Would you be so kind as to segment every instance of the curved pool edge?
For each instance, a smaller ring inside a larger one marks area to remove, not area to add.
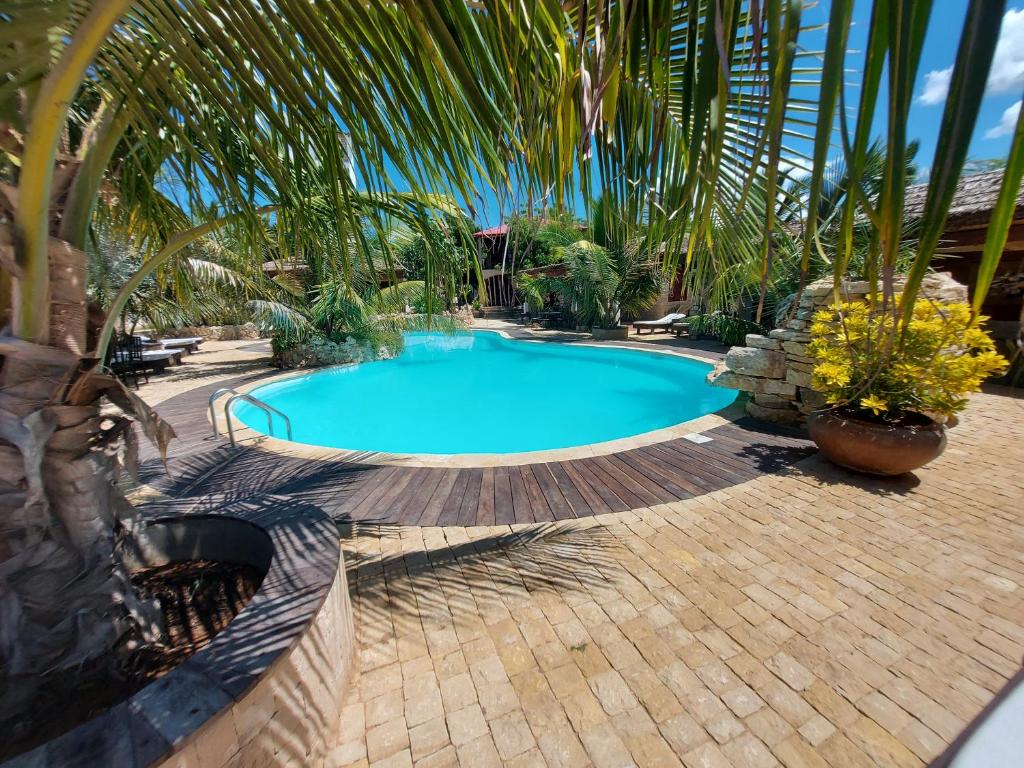
[[[702,432],[733,422],[746,415],[742,398],[738,398],[722,409],[665,427],[631,436],[579,446],[514,453],[469,453],[447,454],[389,453],[314,445],[285,440],[253,430],[236,418],[235,433],[237,442],[268,452],[317,461],[352,462],[371,465],[435,468],[475,468],[525,465],[609,455],[632,449],[655,444]],[[643,353],[669,355],[714,365],[718,360],[672,349],[648,349],[621,342],[576,341],[570,342],[512,336],[505,330],[476,328],[469,332],[493,333],[511,341],[541,344],[558,344],[599,348],[614,348]],[[286,371],[255,380],[238,388],[239,393],[248,393],[261,387],[308,375],[315,372],[357,365],[351,362],[337,365]],[[220,418],[217,424],[217,435],[227,437],[226,419]]]

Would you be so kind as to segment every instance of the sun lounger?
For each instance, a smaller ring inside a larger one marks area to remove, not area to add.
[[[198,351],[199,345],[204,341],[204,337],[186,337],[178,338],[156,339],[147,336],[139,335],[138,337],[144,345],[151,347],[161,347],[166,350],[179,349],[189,353]]]
[[[671,313],[657,320],[635,321],[632,324],[639,336],[645,330],[651,333],[658,330],[668,331],[674,323],[685,318],[685,313]]]

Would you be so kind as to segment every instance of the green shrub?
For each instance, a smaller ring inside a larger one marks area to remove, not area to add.
[[[757,323],[732,316],[716,313],[695,316],[687,319],[689,336],[715,339],[729,346],[744,345],[746,334],[762,334],[766,332],[766,328]]]

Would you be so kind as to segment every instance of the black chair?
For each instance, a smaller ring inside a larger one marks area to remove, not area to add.
[[[138,389],[141,375],[148,384],[148,374],[145,369],[143,358],[143,344],[140,338],[130,335],[123,335],[118,338],[112,352],[108,352],[107,365],[110,371],[126,384]]]

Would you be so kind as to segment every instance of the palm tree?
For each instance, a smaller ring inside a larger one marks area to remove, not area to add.
[[[622,231],[611,224],[619,214],[602,196],[593,202],[590,230],[592,240],[579,240],[569,245],[556,247],[553,252],[558,269],[543,273],[536,277],[526,274],[518,276],[517,287],[531,305],[543,305],[543,294],[552,293],[559,295],[564,306],[572,311],[579,325],[589,328],[611,329],[617,327],[623,313],[636,314],[656,303],[663,284],[662,270],[657,257],[645,249],[642,236],[621,244],[610,239]]]
[[[268,215],[281,233],[313,250],[325,244],[324,218],[309,201],[316,178],[333,179],[319,194],[331,215],[331,241],[346,243],[339,255],[343,275],[362,252],[360,214],[354,199],[356,176],[374,196],[389,193],[391,172],[409,189],[471,190],[472,170],[502,175],[490,137],[499,132],[502,112],[484,97],[483,76],[468,78],[467,60],[479,65],[489,52],[471,37],[455,44],[462,56],[452,57],[453,34],[444,16],[466,17],[461,10],[338,3],[313,7],[305,2],[280,2],[271,16],[252,3],[105,0],[95,3],[5,6],[0,42],[10,69],[0,87],[3,194],[0,198],[0,307],[8,328],[0,340],[2,399],[0,403],[0,485],[5,531],[0,547],[3,638],[0,655],[5,700],[28,696],[46,672],[69,672],[103,659],[130,634],[145,642],[161,636],[156,610],[135,597],[117,550],[134,526],[132,511],[117,491],[117,475],[131,455],[131,421],[164,448],[174,431],[97,365],[121,310],[152,274],[192,244],[226,226],[257,255],[264,251]],[[86,251],[97,211],[114,211],[148,244],[145,258],[110,302],[104,327],[88,334],[86,303]],[[163,218],[162,195],[168,178],[184,189],[186,220]],[[101,420],[99,411],[108,400],[123,408],[124,417]],[[354,157],[347,157],[342,124],[352,138]]]

